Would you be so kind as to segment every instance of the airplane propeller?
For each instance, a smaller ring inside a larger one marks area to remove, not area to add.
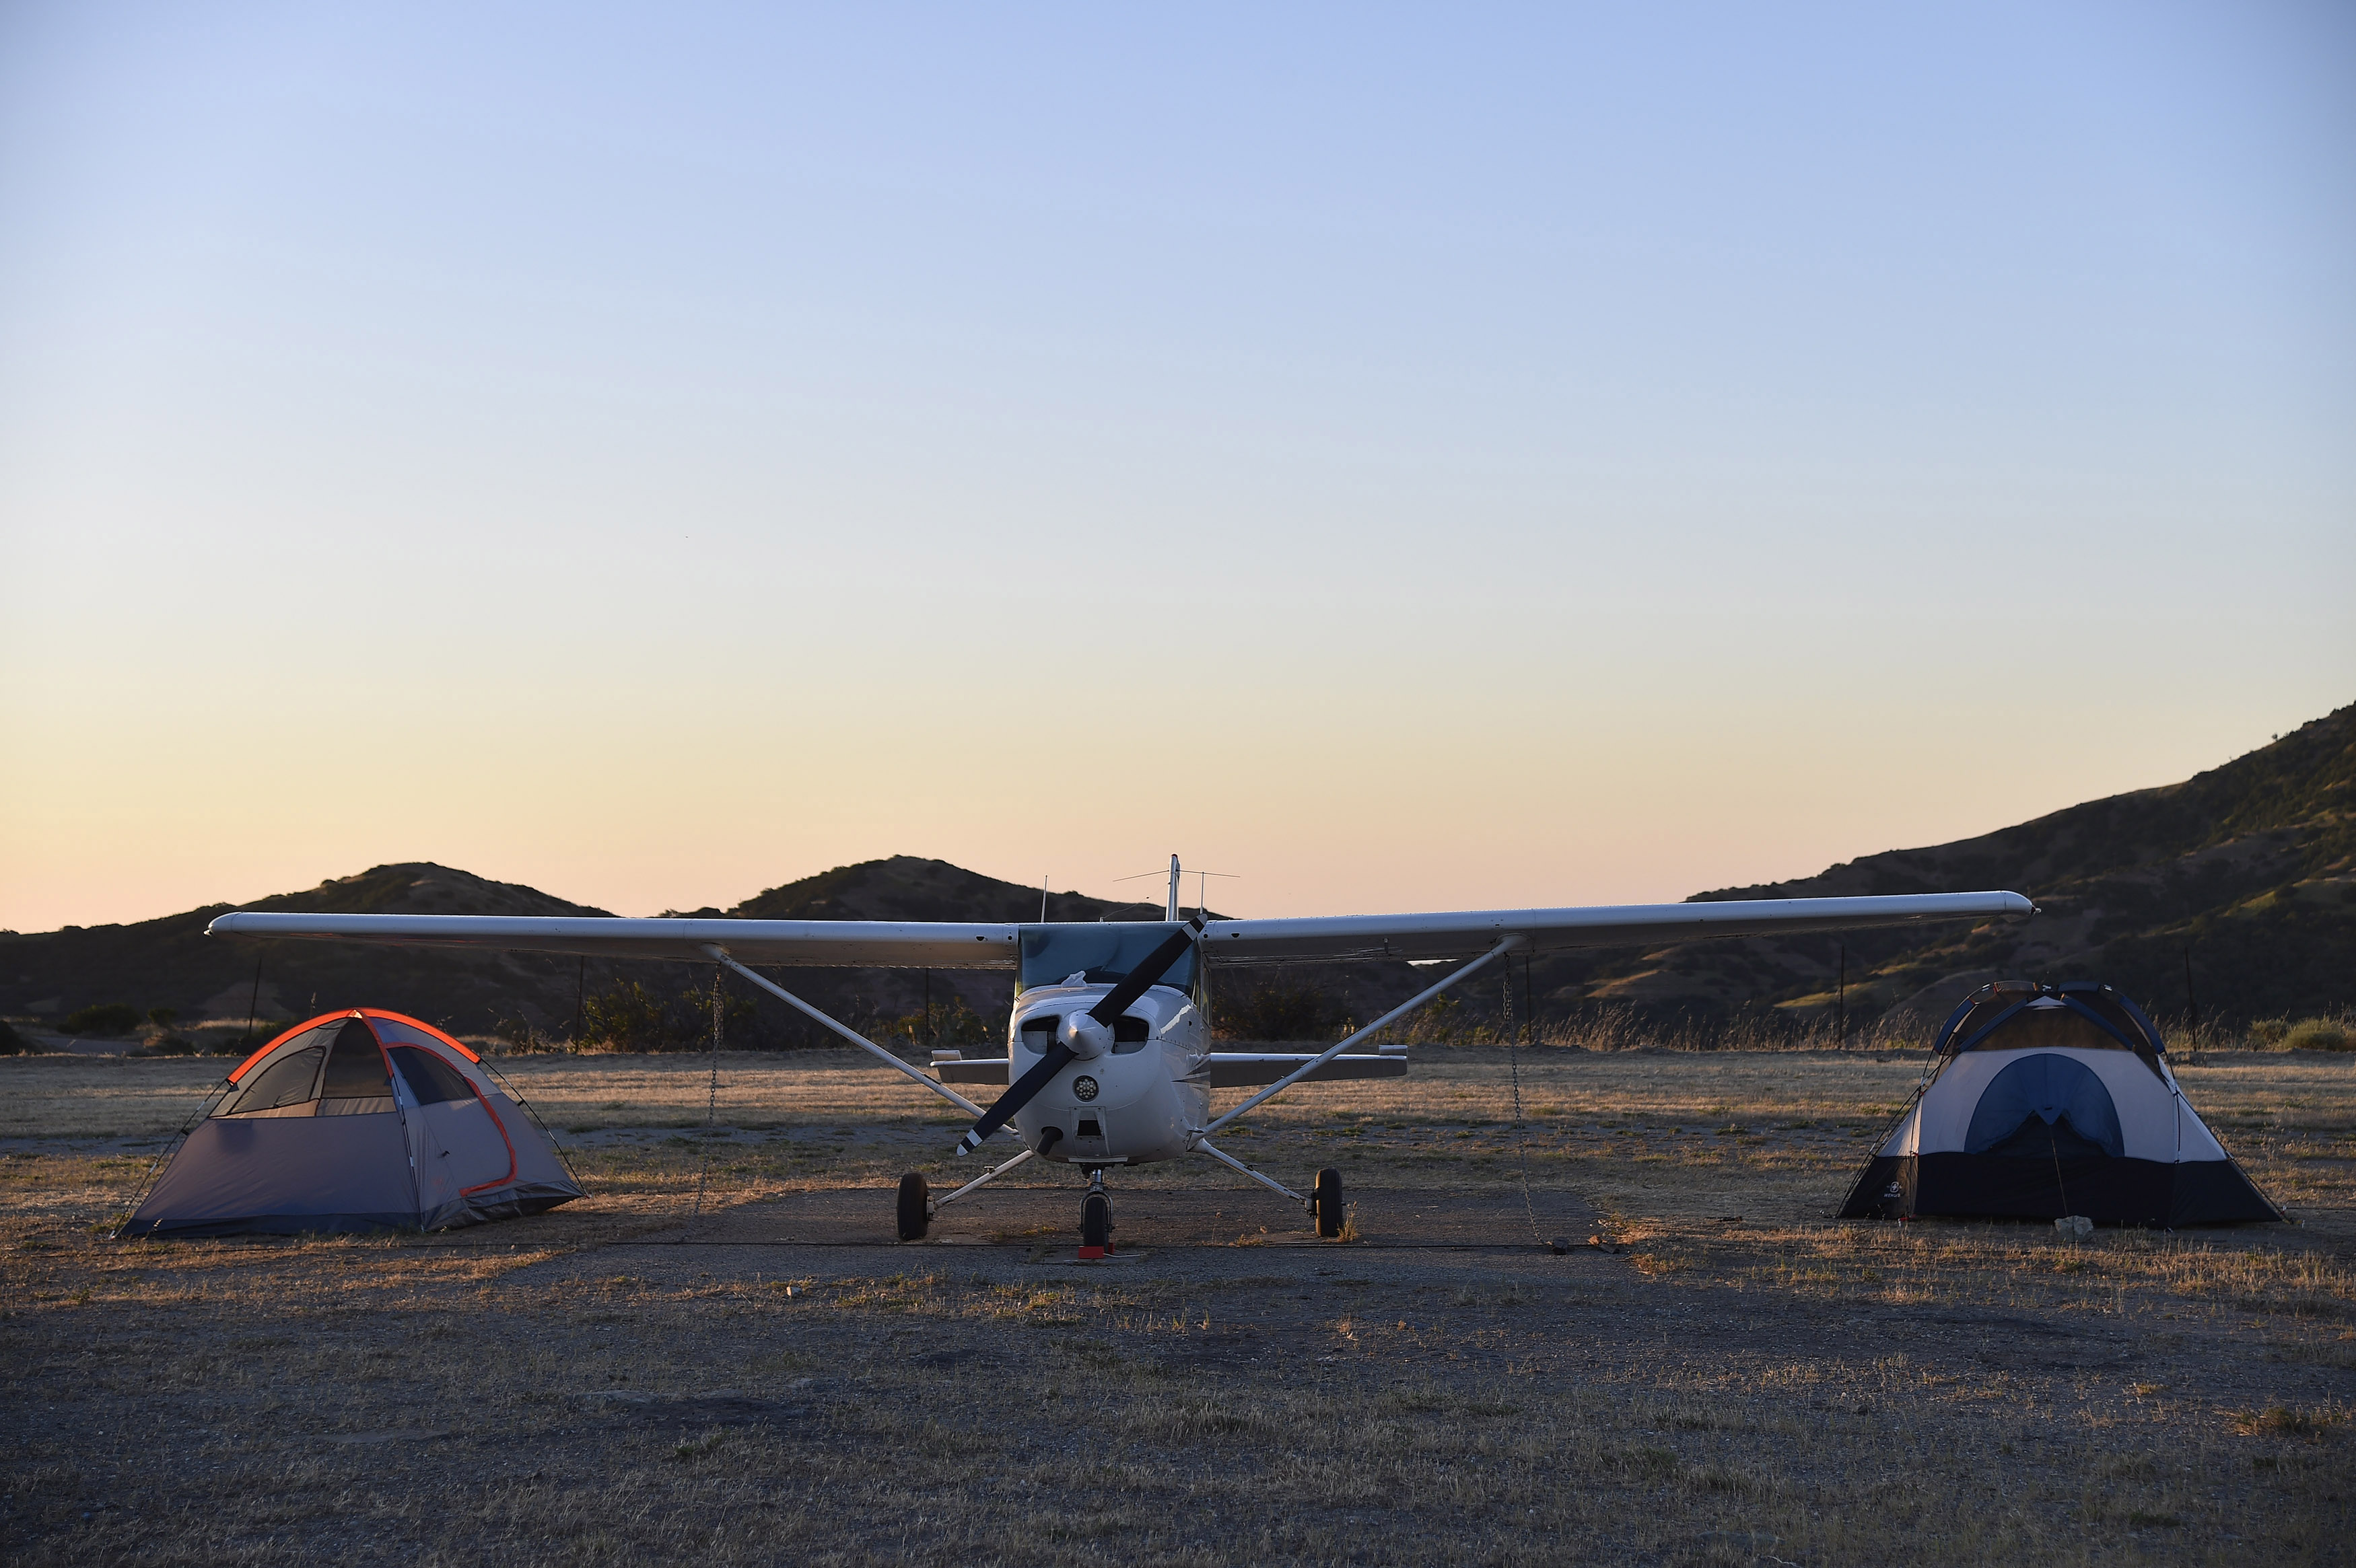
[[[1191,949],[1203,928],[1203,921],[1196,915],[1152,952],[1084,1014],[1066,1019],[1055,1041],[1038,1062],[1022,1075],[958,1142],[957,1154],[969,1155],[1042,1090],[1057,1072],[1082,1054],[1069,1040],[1096,1043],[1089,1055],[1099,1053],[1118,1019]]]

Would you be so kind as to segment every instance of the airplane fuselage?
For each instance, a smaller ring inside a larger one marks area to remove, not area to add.
[[[1186,992],[1157,984],[1133,1002],[1115,1027],[1111,1044],[1066,1064],[1040,1093],[1016,1113],[1011,1123],[1024,1144],[1047,1159],[1086,1167],[1145,1164],[1188,1154],[1193,1134],[1208,1121],[1210,1078],[1206,1065],[1211,1042],[1202,1010]],[[1113,988],[1104,984],[1033,986],[1022,993],[1010,1023],[1010,1079],[1018,1080],[1064,1035],[1064,1020],[1092,1007]]]

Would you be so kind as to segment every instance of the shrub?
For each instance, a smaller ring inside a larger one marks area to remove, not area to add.
[[[637,981],[625,981],[586,998],[582,1007],[585,1037],[616,1049],[629,1051],[659,1050],[664,1042],[664,1003],[646,984]]]
[[[123,1035],[136,1028],[145,1019],[141,1011],[127,1004],[118,1002],[88,1006],[67,1015],[60,1025],[64,1032],[72,1035]]]
[[[1313,987],[1269,981],[1231,997],[1219,997],[1214,1014],[1215,1031],[1224,1039],[1251,1041],[1310,1040],[1325,1038],[1337,1021],[1323,993]]]
[[[521,1017],[502,1017],[495,1024],[492,1034],[504,1044],[510,1054],[561,1053],[568,1048],[553,1040],[536,1026]]]
[[[2257,1049],[2278,1049],[2290,1028],[2288,1019],[2258,1019],[2250,1025],[2248,1032],[2251,1043]]]
[[[971,1008],[962,997],[954,996],[945,1004],[935,1004],[929,1018],[922,1010],[901,1017],[889,1027],[892,1033],[909,1039],[918,1050],[958,1049],[982,1044],[991,1040],[993,1031],[989,1022]]]
[[[669,995],[641,981],[624,981],[586,997],[583,1003],[581,1037],[570,1045],[628,1051],[701,1051],[712,1045],[712,987],[691,987]],[[751,998],[720,987],[723,1040],[743,1050],[755,1036],[757,1019]]]
[[[146,1017],[149,1022],[168,1032],[177,1019],[178,1009],[168,1007],[159,1007],[148,1009]]]
[[[34,1049],[30,1043],[22,1037],[4,1019],[0,1019],[0,1055],[10,1055],[27,1052]]]
[[[2319,1017],[2300,1020],[2287,1029],[2282,1038],[2283,1049],[2336,1051],[2356,1051],[2356,1032],[2345,1020]]]

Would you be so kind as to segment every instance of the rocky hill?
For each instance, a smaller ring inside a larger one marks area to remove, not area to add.
[[[50,1025],[92,1004],[125,1003],[140,1013],[168,1007],[185,1026],[209,1019],[293,1020],[338,1006],[377,1006],[421,1017],[464,1034],[532,1033],[565,1040],[616,987],[638,987],[666,1018],[645,1043],[685,1043],[707,1028],[707,965],[597,962],[530,954],[385,948],[309,942],[256,942],[206,938],[205,924],[232,908],[303,912],[605,915],[607,912],[427,862],[389,865],[245,905],[216,904],[151,921],[31,934],[0,933],[0,1014]],[[954,920],[1037,920],[1042,892],[931,859],[899,856],[837,869],[766,891],[734,908],[678,912],[721,918]],[[797,969],[793,987],[854,1023],[963,1004],[979,1012],[1006,1007],[1012,983],[994,975]],[[809,1026],[775,1009],[737,1007],[731,1014],[730,1037],[744,1044],[791,1044],[809,1039]],[[1052,921],[1160,919],[1161,905],[1111,901],[1060,891],[1046,899]]]
[[[320,943],[253,944],[206,938],[208,922],[235,908],[295,912],[461,913],[522,915],[601,915],[605,912],[431,863],[389,865],[245,905],[216,904],[146,922],[0,936],[0,1012],[51,1022],[95,1003],[127,1002],[139,1010],[169,1007],[185,1023],[230,1019],[288,1019],[339,1006],[378,1006],[484,1029],[521,1006],[546,1005],[560,987],[569,1014],[576,965],[535,955],[374,949]]]
[[[2187,782],[2087,803],[1976,838],[1860,858],[1802,880],[1696,894],[1706,900],[2009,888],[2030,895],[2042,911],[2034,921],[1967,929],[1699,943],[1651,951],[1607,950],[1541,960],[1526,978],[1541,1016],[1558,1021],[1612,1008],[1708,1025],[1738,1016],[1801,1027],[1832,1010],[1845,965],[1849,1020],[1922,1031],[1974,985],[2000,975],[2108,978],[2160,1014],[2237,1020],[2331,1010],[2356,1001],[2356,706]],[[467,1033],[563,1038],[622,1019],[645,1044],[691,1044],[708,1030],[710,969],[687,964],[601,964],[539,955],[215,941],[200,933],[226,903],[134,924],[0,936],[0,1015],[49,1023],[96,1002],[175,1008],[182,1019],[290,1019],[339,1005],[388,1006]],[[751,918],[1027,921],[1039,918],[1041,892],[933,859],[898,856],[824,871],[699,916]],[[1371,1016],[1425,981],[1429,972],[1372,963],[1245,971],[1219,986],[1221,1026],[1244,1039],[1314,1039]],[[858,1027],[881,1029],[911,1016],[954,1019],[965,1040],[1001,1029],[1012,981],[991,973],[795,970],[793,987]],[[604,912],[432,864],[391,865],[241,907],[288,911],[595,915]],[[732,1003],[727,1035],[739,1044],[792,1045],[819,1038],[784,1008]],[[1047,899],[1049,920],[1159,919],[1158,903],[1108,901],[1065,891]],[[1485,981],[1455,1005],[1458,1019],[1476,1023],[1496,1012],[1503,997]]]
[[[1852,1019],[1890,1013],[1893,1024],[1944,1014],[1956,996],[1997,975],[2102,978],[2122,987],[2159,1014],[2240,1020],[2329,1010],[2356,1001],[2356,706],[2348,707],[2192,780],[2079,805],[2010,828],[1947,845],[1867,856],[1804,880],[1697,894],[1709,900],[2008,888],[2030,895],[2041,911],[2035,920],[1973,929],[1945,928],[1923,942],[1904,932],[1691,944],[1644,954],[1594,955],[1548,977],[1555,1006],[1609,1003],[1708,1014],[1762,1007],[1801,1019],[1832,1008],[1845,949]]]

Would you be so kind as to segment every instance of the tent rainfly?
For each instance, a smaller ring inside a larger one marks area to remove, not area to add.
[[[123,1228],[126,1235],[196,1236],[445,1229],[536,1212],[583,1196],[541,1129],[486,1073],[476,1053],[438,1029],[396,1013],[360,1008],[320,1016],[277,1036],[230,1074],[227,1093],[190,1134]]]
[[[2230,1157],[2185,1098],[2165,1059],[2162,1036],[2140,1008],[2109,986],[2083,980],[2051,985],[2008,980],[1981,987],[1954,1010],[1933,1040],[1934,1070],[1861,1173],[1839,1212],[1843,1218],[1909,1218],[1930,1215],[2049,1219],[2080,1214],[2101,1223],[2165,1227],[2285,1219]]]

